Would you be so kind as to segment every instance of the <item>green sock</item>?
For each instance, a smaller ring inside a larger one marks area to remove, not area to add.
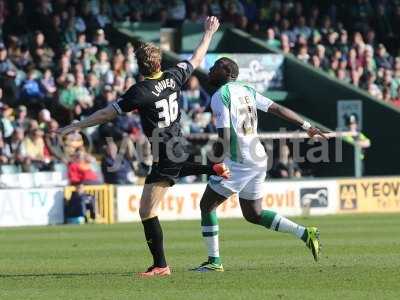
[[[209,213],[203,212],[201,214],[201,219],[202,233],[208,252],[208,261],[212,263],[218,264],[222,263],[219,255],[219,242],[218,238],[219,228],[217,215],[215,209]]]
[[[275,212],[267,210],[263,210],[261,213],[261,219],[260,224],[265,227],[269,229],[281,232],[290,233],[295,236],[305,241],[307,240],[307,232],[305,229],[305,227],[295,223],[292,221],[280,215]]]

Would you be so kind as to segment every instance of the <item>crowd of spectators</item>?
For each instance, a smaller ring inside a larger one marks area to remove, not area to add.
[[[267,1],[265,6],[259,7],[257,15],[248,14],[250,2],[254,5],[258,1],[239,1],[243,4],[245,14],[235,23],[239,28],[247,30],[265,40],[267,46],[280,49],[285,53],[293,54],[300,60],[326,72],[333,77],[363,89],[376,98],[396,106],[400,107],[400,2],[387,0],[357,0],[353,1],[328,1],[324,3],[320,1]]]
[[[107,143],[101,136],[113,136],[115,140],[110,142],[120,143],[126,137],[133,140],[142,133],[138,116],[131,114],[117,118],[110,124],[105,124],[95,131],[82,132],[74,132],[66,136],[62,144],[55,134],[60,125],[65,125],[74,120],[79,120],[113,101],[135,82],[142,79],[137,71],[137,65],[133,45],[127,44],[123,49],[116,49],[108,42],[107,33],[112,20],[117,19],[122,1],[114,1],[114,5],[109,1],[67,1],[63,0],[51,1],[0,1],[0,164],[15,164],[23,171],[52,170],[57,163],[67,164],[70,181],[75,184],[101,182],[101,176],[96,173],[95,158],[86,150],[93,146],[98,150]],[[134,166],[129,164],[124,167],[127,173],[131,172]]]
[[[229,23],[264,39],[267,45],[295,55],[301,60],[326,71],[331,75],[365,89],[375,97],[400,106],[400,57],[396,57],[399,53],[400,3],[388,0],[329,1],[329,4],[311,0],[304,1],[212,0],[168,0],[40,0],[22,1],[0,0],[0,164],[16,164],[24,171],[51,170],[60,162],[68,165],[71,180],[77,183],[102,181],[94,172],[93,161],[100,160],[104,179],[110,182],[131,182],[135,176],[129,176],[133,171],[140,175],[147,172],[151,158],[148,142],[144,139],[138,116],[134,113],[118,117],[111,122],[85,132],[72,132],[61,144],[56,134],[58,127],[82,118],[113,101],[134,83],[143,79],[138,70],[133,45],[128,44],[118,50],[110,42],[108,33],[113,22],[133,21],[157,21],[166,26],[183,25],[187,22],[203,22],[207,15],[218,15],[223,23]],[[193,75],[185,86],[180,100],[182,105],[182,124],[185,133],[216,133],[215,122],[209,111],[210,96],[200,85],[199,80]],[[127,149],[124,160],[118,161],[123,171],[112,174],[108,171],[116,159],[116,149],[122,145]],[[90,148],[104,149],[95,153],[87,153]],[[105,136],[113,136],[113,141],[105,141]]]

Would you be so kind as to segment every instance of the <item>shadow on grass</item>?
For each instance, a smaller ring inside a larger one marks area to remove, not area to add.
[[[105,275],[124,276],[132,276],[133,272],[92,272],[90,273],[50,273],[28,274],[0,274],[0,279],[3,278],[10,278],[31,277],[58,277],[62,278],[67,277],[78,277],[99,276]]]

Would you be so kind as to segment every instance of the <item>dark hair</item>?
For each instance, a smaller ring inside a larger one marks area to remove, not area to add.
[[[239,72],[239,68],[236,62],[231,59],[226,57],[223,57],[218,60],[218,63],[223,67],[227,74],[230,80],[235,80],[238,78]]]

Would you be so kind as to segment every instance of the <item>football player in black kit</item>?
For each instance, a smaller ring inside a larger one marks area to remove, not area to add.
[[[153,162],[151,173],[147,176],[141,197],[139,213],[143,224],[146,240],[154,261],[152,266],[139,275],[145,277],[170,275],[171,271],[166,262],[163,246],[163,235],[161,226],[158,219],[156,210],[159,203],[163,198],[168,188],[174,184],[180,177],[201,174],[218,175],[224,177],[229,176],[229,172],[222,163],[211,166],[184,162],[185,154],[182,143],[179,139],[182,135],[180,124],[180,111],[178,101],[181,87],[191,75],[194,69],[200,65],[207,51],[213,35],[218,30],[219,22],[216,17],[208,17],[204,24],[204,33],[200,43],[189,60],[180,62],[174,67],[161,72],[161,53],[160,49],[151,44],[144,44],[135,51],[140,72],[146,79],[130,87],[117,101],[93,114],[84,120],[67,126],[59,130],[59,135],[64,135],[72,131],[100,124],[108,121],[120,114],[138,109],[144,132],[152,144]]]

